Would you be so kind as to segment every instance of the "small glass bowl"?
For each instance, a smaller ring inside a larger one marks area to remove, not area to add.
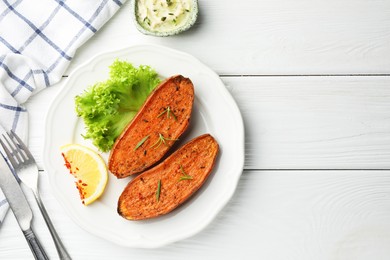
[[[146,35],[149,35],[163,37],[174,35],[176,35],[185,31],[192,27],[195,23],[197,19],[199,10],[198,7],[198,1],[196,0],[192,0],[193,2],[191,13],[191,14],[186,24],[178,28],[172,29],[174,30],[164,32],[152,31],[145,28],[138,22],[137,15],[137,2],[140,0],[132,0],[131,7],[132,17],[133,21],[135,24],[137,29],[142,33]]]

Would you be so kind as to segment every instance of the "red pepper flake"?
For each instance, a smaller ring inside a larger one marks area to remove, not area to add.
[[[84,188],[86,186],[88,186],[88,184],[83,182],[81,179],[77,179],[76,172],[77,171],[79,171],[79,169],[80,168],[76,167],[74,172],[72,172],[72,167],[71,163],[66,157],[64,153],[61,153],[62,157],[64,158],[65,164],[64,164],[67,169],[69,170],[70,174],[71,174],[76,178],[75,185],[79,193],[82,203],[83,204],[85,205],[85,200],[87,193]]]
[[[64,159],[65,163],[66,164],[64,164],[66,168],[70,171],[70,174],[73,174],[71,170],[71,164],[65,156],[64,153],[61,153]]]
[[[77,190],[78,189],[80,197],[82,200],[86,198],[85,197],[86,193],[81,185],[77,182],[75,182],[76,186]]]

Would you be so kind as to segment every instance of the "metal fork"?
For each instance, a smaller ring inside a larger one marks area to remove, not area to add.
[[[10,131],[0,137],[0,141],[1,145],[6,153],[9,160],[22,183],[29,187],[32,190],[37,203],[46,223],[53,239],[58,253],[60,258],[65,260],[72,259],[68,253],[62,243],[58,235],[44,206],[39,194],[38,187],[38,168],[34,159],[27,147],[17,135],[12,131]]]

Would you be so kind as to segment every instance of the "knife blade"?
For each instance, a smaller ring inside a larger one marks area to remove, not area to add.
[[[24,231],[28,230],[30,228],[33,215],[30,207],[24,194],[19,185],[8,166],[6,162],[2,156],[0,156],[0,186],[16,218],[21,229]]]
[[[31,209],[23,192],[16,179],[11,171],[2,155],[0,153],[0,186],[6,198],[11,209],[12,210],[23,233],[36,260],[37,259],[48,259],[46,254],[36,236],[31,228],[31,222],[33,218],[33,214]]]

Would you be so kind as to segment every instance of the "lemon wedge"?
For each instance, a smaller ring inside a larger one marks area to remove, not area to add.
[[[89,205],[101,196],[106,186],[108,178],[108,173],[106,165],[104,161],[99,154],[87,147],[77,144],[69,144],[61,147],[60,150],[65,161],[65,165],[73,176],[76,178],[76,186],[79,192],[81,200],[84,205]]]

